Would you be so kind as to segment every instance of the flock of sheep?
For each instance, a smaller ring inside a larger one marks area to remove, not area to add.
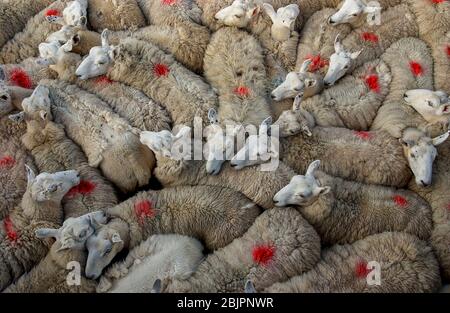
[[[444,0],[206,0],[17,0],[0,2],[0,292],[443,292],[450,281],[450,148],[449,131],[450,109],[450,1]],[[192,148],[204,145],[206,158],[202,160],[175,157],[176,146],[193,141]],[[249,136],[239,152],[233,150],[237,135],[253,124],[260,132]],[[253,139],[264,135],[270,139],[263,152]],[[273,159],[280,160],[275,170],[265,171],[261,168]],[[204,130],[200,137],[192,135],[198,117]]]

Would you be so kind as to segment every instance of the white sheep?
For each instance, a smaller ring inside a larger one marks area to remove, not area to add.
[[[121,293],[149,293],[153,291],[153,281],[171,279],[187,280],[196,270],[203,258],[203,246],[197,239],[179,235],[153,235],[138,246],[131,250],[124,261],[112,265],[101,277],[97,288],[97,292]]]
[[[245,282],[249,279],[253,281],[257,290],[262,290],[277,282],[284,281],[290,277],[304,273],[313,268],[320,258],[320,239],[315,231],[302,217],[300,213],[291,208],[269,210],[263,213],[243,236],[235,240],[230,244],[208,256],[200,265],[195,273],[188,280],[173,280],[164,283],[163,292],[201,292],[205,293],[228,292],[241,292]]]
[[[273,6],[269,3],[263,3],[264,10],[271,19],[273,24],[271,28],[271,34],[274,39],[280,41],[284,41],[288,40],[291,36],[291,32],[294,31],[295,25],[296,20],[300,13],[299,8],[297,4],[291,4],[285,7],[281,7],[275,12]]]
[[[135,130],[124,120],[118,116],[102,101],[97,97],[65,82],[57,81],[43,80],[32,96],[23,102],[24,111],[35,119],[53,120],[57,123],[64,125],[69,138],[79,145],[87,156],[89,166],[101,169],[104,176],[125,192],[130,192],[141,186],[148,184],[155,160],[150,150],[139,142],[139,138],[135,134]]]
[[[5,71],[3,66],[0,66],[0,117],[4,117],[11,112],[17,110],[22,110],[22,101],[31,95],[33,91],[31,88],[31,80],[26,72],[19,68],[15,70],[9,71],[8,76]]]
[[[24,60],[18,64],[5,64],[0,65],[1,69],[0,70],[3,70],[5,74],[5,81],[8,85],[12,86],[16,86],[27,89],[33,89],[39,84],[40,80],[45,79],[53,79],[57,77],[54,72],[48,68],[46,64],[42,62],[41,58],[36,58],[32,57]]]
[[[392,78],[389,92],[372,125],[370,130],[386,130],[392,137],[401,138],[403,129],[410,127],[418,127],[426,129],[433,136],[439,135],[447,130],[446,126],[441,124],[428,125],[427,121],[412,107],[405,100],[405,94],[408,90],[417,89],[426,89],[433,90],[433,61],[428,47],[422,40],[415,38],[403,38],[392,45],[381,57],[384,62],[390,67]]]
[[[67,7],[63,10],[62,14],[64,19],[66,23],[66,25],[74,26],[78,26],[79,21],[82,17],[87,18],[87,17],[88,0],[76,0],[68,2]]]
[[[204,61],[204,65],[205,77],[219,95],[219,106],[218,113],[219,121],[223,124],[227,124],[258,125],[266,118],[271,115],[270,107],[266,99],[267,83],[267,79],[264,61],[263,51],[260,45],[254,37],[245,32],[235,28],[222,28],[213,35],[206,51]]]
[[[429,240],[432,228],[432,217],[430,205],[411,191],[372,185],[368,185],[347,181],[327,175],[319,171],[320,161],[314,161],[309,167],[305,175],[300,175],[293,177],[289,185],[280,190],[274,197],[274,204],[280,207],[295,205],[300,207],[300,211],[307,221],[314,227],[321,237],[322,243],[327,245],[352,243],[378,233],[393,231],[409,233],[418,237],[423,240]]]
[[[7,226],[0,242],[0,255],[2,256],[0,281],[0,290],[2,290],[17,279],[23,274],[28,271],[46,255],[50,246],[50,242],[39,239],[35,237],[35,231],[39,228],[47,227],[55,228],[62,223],[63,213],[60,203],[69,190],[80,183],[79,174],[75,171],[71,171],[59,172],[54,174],[42,173],[37,176],[31,168],[27,167],[27,174],[28,182],[26,191],[21,202],[2,223]]]
[[[201,118],[206,123],[208,110],[217,106],[217,97],[210,86],[204,82],[202,78],[184,68],[174,60],[172,56],[165,53],[153,44],[131,39],[124,40],[117,46],[109,46],[107,39],[107,32],[102,32],[103,45],[92,49],[88,57],[81,63],[76,72],[77,76],[84,80],[107,74],[110,79],[124,83],[144,92],[147,96],[160,103],[166,108],[172,119],[174,125],[192,125],[195,116]]]
[[[59,26],[55,24],[46,23],[46,16],[60,15],[65,6],[65,2],[62,0],[55,1],[46,8],[30,19],[28,21],[22,32],[18,33],[1,48],[0,55],[0,63],[7,64],[17,64],[28,58],[38,56],[38,45],[43,42],[52,33],[58,30]]]
[[[400,293],[410,292],[414,293],[435,292],[439,290],[441,283],[438,264],[431,248],[423,241],[412,235],[404,233],[383,233],[365,238],[350,245],[336,245],[323,251],[321,260],[311,271],[282,283],[277,283],[263,291],[271,293],[357,293]]]
[[[89,251],[86,268],[86,277],[96,279],[119,252],[126,248],[132,249],[144,240],[155,234],[177,234],[190,236],[202,241],[206,248],[214,250],[223,247],[244,234],[260,213],[260,209],[248,199],[235,191],[223,188],[202,186],[196,187],[187,187],[167,188],[160,191],[153,191],[143,192],[117,206],[108,209],[107,214],[113,218],[105,225],[94,225],[96,231],[94,235],[88,238],[86,245]]]

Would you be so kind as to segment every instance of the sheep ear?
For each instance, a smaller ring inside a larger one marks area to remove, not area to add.
[[[331,190],[331,187],[327,186],[325,187],[320,187],[319,190],[319,194],[322,195],[328,194]]]
[[[79,20],[79,26],[86,27],[87,23],[87,18],[85,16],[81,16]]]
[[[361,51],[355,52],[350,54],[350,58],[354,60],[357,59],[364,49],[359,50]]]
[[[8,119],[16,123],[20,123],[24,121],[25,117],[25,112],[21,112],[13,115],[9,115]]]
[[[78,35],[80,34],[78,34],[74,35],[71,39],[73,47],[74,46],[80,45],[79,44],[81,40],[80,36]]]
[[[320,160],[316,160],[310,164],[306,173],[306,176],[314,176],[315,171],[318,169],[321,163],[321,161]]]
[[[295,98],[293,104],[293,111],[299,111],[301,109],[301,105],[303,98],[303,94],[298,94]]]
[[[248,294],[257,293],[257,292],[254,286],[252,281],[248,280],[245,285],[245,293]]]
[[[437,114],[439,115],[450,114],[450,103],[446,103],[448,104],[441,105],[441,106],[438,110]]]
[[[112,237],[112,243],[114,244],[123,242],[119,234],[120,233],[114,233]]]
[[[312,133],[310,129],[307,125],[303,125],[301,131],[302,129],[302,134],[303,132],[306,136],[311,137],[312,137],[313,134]]]
[[[44,121],[46,121],[48,116],[48,113],[46,111],[42,110],[39,112],[40,118]]]
[[[300,9],[298,5],[299,4],[291,4],[285,7],[287,8],[294,11],[295,17],[296,19],[300,14]]]
[[[335,39],[335,41],[334,45],[335,51],[336,53],[340,53],[344,51],[343,47],[342,46],[342,45],[339,40],[340,34],[338,34]]]
[[[162,285],[161,279],[156,279],[154,283],[152,288],[151,293],[161,293]]]
[[[66,24],[62,16],[57,16],[51,15],[53,16],[47,16],[46,19],[49,23],[53,24],[57,24],[62,26],[66,26]]]
[[[443,91],[439,90],[437,91],[435,91],[434,94],[440,98],[441,104],[444,103],[448,102],[449,98],[447,93]]]
[[[108,39],[109,34],[109,30],[108,29],[104,29],[102,33],[101,32],[101,37],[102,47],[106,49],[109,49],[110,47]]]
[[[60,233],[59,229],[42,228],[35,231],[35,233],[36,237],[40,239],[50,238],[54,238],[58,240],[60,239]]]
[[[36,178],[36,175],[34,171],[27,165],[25,165],[26,170],[27,174],[28,187],[30,187]]]
[[[377,6],[372,6],[366,5],[363,10],[364,13],[369,14],[375,14],[381,12],[381,7]]]
[[[101,226],[95,217],[91,214],[90,216],[89,214],[89,222],[92,228],[96,231],[98,231],[101,227]]]
[[[442,135],[437,137],[432,140],[434,146],[436,146],[440,145],[446,141],[449,138],[450,132],[449,130],[448,132]]]
[[[263,6],[264,10],[269,17],[271,18],[272,22],[275,22],[277,15],[272,5],[268,3],[264,3]]]
[[[116,46],[117,47],[110,48],[108,54],[111,60],[116,60],[120,53],[120,48]]]
[[[211,124],[217,124],[218,120],[217,122],[217,112],[214,108],[210,108],[212,109],[209,109],[208,114],[208,118]]]
[[[253,18],[258,15],[260,11],[260,7],[257,5],[255,6],[249,10],[248,15],[251,18]]]
[[[309,69],[312,62],[312,60],[310,59],[308,59],[304,61],[299,71],[299,73],[300,73],[304,74],[308,72]]]

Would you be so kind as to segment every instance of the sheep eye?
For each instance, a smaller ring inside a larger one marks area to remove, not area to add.
[[[241,19],[241,15],[234,15],[234,17],[239,19],[240,17]]]
[[[112,249],[112,247],[109,247],[109,248],[105,250],[104,254],[105,256],[111,253]]]
[[[8,96],[6,95],[2,95],[0,98],[5,101],[8,100]]]
[[[352,14],[353,17],[356,17],[360,14],[357,13]]]
[[[431,101],[427,101],[429,106],[432,107],[433,107],[433,103]]]
[[[411,156],[410,154],[411,158],[414,158],[412,159],[416,158],[415,154],[411,154]]]

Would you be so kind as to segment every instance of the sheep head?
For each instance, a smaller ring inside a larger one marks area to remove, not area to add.
[[[375,2],[367,4],[360,0],[344,0],[339,10],[333,15],[328,19],[328,23],[333,26],[345,23],[351,23],[355,21],[360,18],[364,14],[366,14],[374,16],[380,12],[381,8],[378,3],[374,1]]]
[[[330,58],[330,63],[328,71],[324,78],[324,82],[325,86],[332,86],[349,71],[352,66],[354,62],[358,57],[361,54],[362,50],[353,53],[345,51],[344,47],[342,45],[339,40],[339,35],[337,35],[334,43],[335,52]]]
[[[433,163],[437,155],[437,149],[435,147],[445,142],[449,136],[449,132],[446,133],[433,139],[429,137],[423,132],[414,128],[409,128],[404,131],[403,136],[399,141],[403,146],[405,156],[407,159],[410,167],[415,177],[416,183],[418,186],[425,187],[430,186],[432,182]]]
[[[191,132],[191,128],[186,126],[182,126],[176,135],[172,134],[170,131],[164,130],[160,132],[153,132],[145,131],[141,132],[140,137],[141,143],[147,146],[154,152],[157,157],[169,158],[182,161],[183,157],[179,158],[178,152],[180,147],[190,146]],[[185,149],[182,150],[185,152]]]
[[[448,95],[442,91],[434,91],[423,89],[417,89],[413,90],[410,90],[405,93],[404,98],[407,104],[413,107],[427,122],[432,123],[439,123],[437,122],[445,123],[448,125],[450,117],[450,103]]]
[[[291,37],[291,33],[294,29],[296,20],[300,12],[299,8],[297,4],[291,4],[285,7],[280,7],[275,13],[275,11],[272,5],[268,3],[263,4],[264,9],[267,14],[272,20],[273,24],[271,28],[271,33],[273,38],[278,41],[287,41]]]
[[[310,138],[312,135],[312,130],[315,125],[315,121],[313,116],[308,112],[301,107],[302,96],[297,96],[294,101],[293,109],[288,111],[284,111],[279,118],[274,124],[278,126],[280,131],[280,137],[284,137],[293,136],[302,133]]]
[[[77,0],[69,3],[67,7],[63,10],[63,17],[66,24],[67,25],[74,26],[78,26],[81,18],[87,18],[87,11],[88,5],[87,0]]]
[[[118,49],[114,47],[109,45],[108,38],[108,30],[104,30],[101,35],[102,45],[101,47],[93,47],[90,51],[88,56],[83,60],[79,66],[76,71],[76,76],[83,80],[100,76],[105,75],[112,64],[115,57],[118,52]]]
[[[29,192],[33,200],[39,202],[47,202],[60,203],[62,199],[70,189],[76,186],[80,183],[80,176],[78,172],[73,170],[55,173],[51,174],[47,173],[41,173],[38,177],[30,167],[26,166],[28,183],[27,188],[27,192]]]
[[[76,34],[80,31],[84,31],[87,30],[87,17],[81,17],[78,21],[76,26],[70,25],[66,23],[62,17],[54,16],[48,16],[47,19],[48,22],[54,24],[60,25],[63,27],[59,30],[51,34],[46,38],[46,42],[50,43],[53,42],[58,42],[62,44],[66,42]]]
[[[320,161],[318,160],[311,163],[305,175],[301,175],[295,176],[291,179],[290,183],[276,194],[273,200],[275,205],[278,207],[283,207],[291,205],[306,206],[310,205],[316,201],[320,196],[328,193],[332,190],[329,186],[323,187],[321,186],[319,181],[315,178],[314,174],[320,165]]]
[[[252,20],[259,14],[260,10],[260,6],[256,5],[253,0],[235,0],[230,6],[226,7],[221,10],[215,15],[215,19],[221,23],[227,26],[234,26],[239,28],[243,28],[247,27]]]
[[[323,82],[322,77],[318,74],[307,72],[312,62],[311,60],[305,60],[300,69],[299,72],[290,72],[286,77],[285,81],[272,92],[271,96],[274,101],[281,101],[285,99],[291,98],[295,98],[299,94],[303,97],[310,97],[320,92],[323,88]]]
[[[22,118],[29,120],[41,121],[45,125],[49,121],[53,120],[51,109],[51,103],[49,89],[43,86],[39,85],[33,92],[31,96],[23,100],[22,105],[23,109],[23,113],[21,113]]]

